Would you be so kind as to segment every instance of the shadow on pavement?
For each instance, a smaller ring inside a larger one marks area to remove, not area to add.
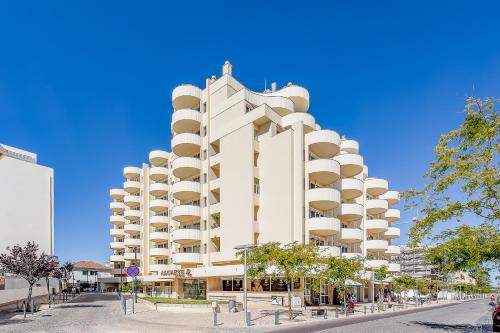
[[[58,306],[59,309],[76,308],[96,308],[105,307],[102,305],[94,305],[76,304],[66,304],[64,305]]]
[[[491,332],[491,325],[485,324],[481,325],[459,324],[454,325],[452,324],[446,324],[433,322],[417,321],[413,321],[410,323],[417,325],[423,326],[427,328],[441,330],[447,332],[470,333],[487,332]]]
[[[4,325],[21,324],[27,322],[27,320],[21,319],[15,319],[1,320],[0,318],[0,326]]]

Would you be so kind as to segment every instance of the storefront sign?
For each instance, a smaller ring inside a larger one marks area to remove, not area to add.
[[[161,271],[161,276],[165,276],[184,277],[192,277],[191,270],[189,269],[175,269],[173,270],[169,270]]]

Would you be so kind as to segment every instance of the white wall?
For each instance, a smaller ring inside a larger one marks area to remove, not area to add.
[[[29,241],[35,241],[46,254],[54,254],[53,225],[53,169],[5,156],[0,156],[0,253],[5,252],[5,247],[20,244],[24,244]]]

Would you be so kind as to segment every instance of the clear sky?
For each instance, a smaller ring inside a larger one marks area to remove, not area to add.
[[[252,90],[263,91],[265,80],[283,85],[292,82],[307,87],[311,96],[311,112],[322,127],[329,128],[358,141],[371,175],[387,178],[392,188],[400,190],[420,184],[439,135],[459,125],[465,96],[500,96],[500,1],[323,1],[262,1],[201,1],[197,4],[190,1],[120,1],[1,1],[0,7],[0,142],[38,153],[40,163],[55,168],[56,252],[62,259],[106,261],[109,257],[109,189],[122,186],[122,167],[147,162],[149,150],[170,148],[171,90],[180,83],[203,84],[206,77],[220,73],[222,63],[229,59],[233,64],[233,74]],[[402,222],[410,220],[414,213],[404,211]],[[403,235],[410,224],[401,224]]]

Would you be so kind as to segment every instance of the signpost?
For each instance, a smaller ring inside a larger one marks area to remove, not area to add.
[[[128,266],[126,270],[127,274],[131,277],[133,278],[133,292],[132,309],[132,313],[135,313],[135,309],[134,305],[136,297],[136,288],[135,290],[136,278],[138,274],[139,276],[140,271],[139,267],[134,264],[133,264],[129,266]]]

